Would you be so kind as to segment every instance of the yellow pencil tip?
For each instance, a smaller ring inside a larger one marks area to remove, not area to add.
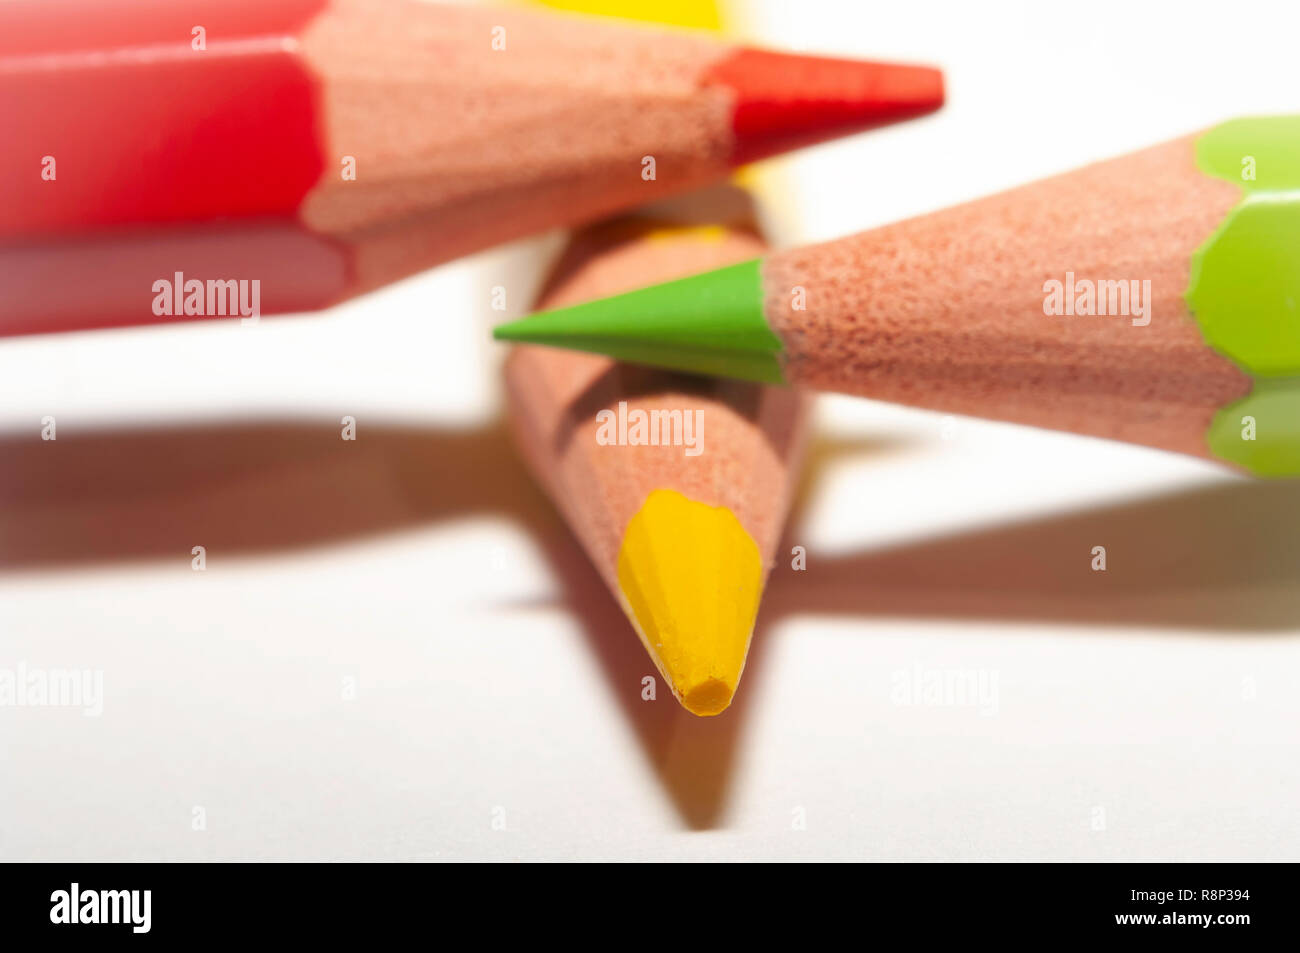
[[[618,578],[633,621],[653,660],[683,706],[698,716],[716,715],[728,707],[742,674],[764,578],[758,545],[729,509],[705,505],[668,489],[654,490],[628,524],[618,557]]]
[[[712,716],[720,713],[730,705],[735,689],[733,685],[717,678],[709,678],[682,692],[681,703],[686,709],[699,716]]]

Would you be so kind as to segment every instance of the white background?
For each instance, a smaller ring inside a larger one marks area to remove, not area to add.
[[[775,570],[736,706],[714,721],[683,715],[668,696],[641,702],[640,678],[653,670],[626,622],[517,462],[501,427],[500,348],[489,340],[488,286],[505,284],[513,314],[523,313],[556,235],[437,270],[321,315],[0,341],[0,666],[102,668],[106,699],[99,719],[66,709],[0,708],[0,859],[58,859],[1296,859],[1300,641],[1300,486],[1247,482],[1208,463],[1144,449],[831,397],[819,402],[815,447],[786,543],[808,547],[808,571]],[[1295,111],[1297,7],[1279,4],[813,3],[745,3],[750,33],[786,47],[942,65],[950,94],[942,114],[766,164],[762,181],[786,194],[769,207],[780,244],[823,239],[950,204],[1252,112]],[[897,673],[921,669],[996,677],[996,706],[898,705]],[[358,418],[357,443],[337,439],[342,415]],[[1092,546],[1108,547],[1108,573],[1089,571]],[[38,439],[43,416],[57,417],[58,441]],[[192,546],[208,546],[206,572],[191,571]]]

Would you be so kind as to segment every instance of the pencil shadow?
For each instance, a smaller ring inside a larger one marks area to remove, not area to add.
[[[588,562],[577,541],[565,531],[541,541],[559,577],[568,609],[573,613],[592,652],[601,667],[607,685],[676,810],[683,825],[693,830],[717,827],[728,803],[735,755],[752,694],[742,690],[726,713],[705,719],[690,714],[677,703],[630,626],[620,607]],[[752,648],[745,678],[748,682],[763,653],[761,643]],[[648,699],[643,679],[653,678],[654,695]]]
[[[603,669],[607,683],[675,807],[684,826],[695,831],[723,826],[731,797],[736,762],[753,707],[759,704],[769,640],[767,636],[773,616],[763,604],[756,622],[741,687],[727,711],[705,719],[689,713],[675,701],[611,593],[593,570],[576,540],[564,529],[560,536],[538,537],[560,578],[568,607],[579,621],[592,652]],[[816,470],[848,455],[875,455],[899,449],[901,441],[815,439],[807,453]],[[643,679],[653,677],[656,691],[653,701],[643,696]],[[810,491],[816,480],[815,474],[804,476],[798,496]],[[658,389],[663,390],[661,374]]]
[[[724,716],[704,720],[684,712],[666,689],[623,614],[562,521],[519,464],[503,423],[463,430],[360,424],[355,441],[343,441],[339,427],[288,420],[236,422],[178,428],[143,428],[60,435],[56,441],[42,441],[36,432],[0,436],[0,574],[160,559],[190,559],[194,544],[227,558],[308,549],[405,530],[426,523],[501,514],[525,529],[548,556],[561,584],[561,606],[572,613],[612,692],[685,825],[694,828],[713,826],[725,804],[738,730],[750,700],[745,692]],[[656,678],[656,699],[644,701],[642,679],[648,674]],[[751,655],[747,678],[761,665],[761,643]]]
[[[503,511],[527,524],[535,524],[547,510],[518,466],[503,426],[461,430],[359,425],[356,440],[342,440],[341,427],[288,420],[226,423],[182,428],[145,428],[73,434],[61,431],[56,441],[42,441],[38,434],[0,435],[0,572],[78,564],[178,557],[189,560],[192,546],[203,545],[209,554],[252,555],[306,548],[386,533],[424,523]]]
[[[503,424],[463,430],[362,424],[356,441],[343,441],[333,426],[287,419],[68,434],[47,443],[34,434],[0,434],[0,573],[39,571],[71,565],[188,557],[193,544],[230,556],[292,551],[392,533],[435,522],[498,514],[518,523],[549,557],[560,584],[562,608],[573,614],[624,716],[686,828],[705,829],[724,824],[736,763],[753,706],[761,704],[764,665],[774,625],[803,613],[1145,625],[1250,632],[1295,628],[1300,618],[1300,484],[1238,481],[913,544],[826,558],[810,552],[807,571],[797,572],[778,561],[759,618],[741,692],[728,712],[706,720],[688,714],[671,698],[615,601],[550,505],[519,465]],[[814,441],[783,550],[802,537],[799,516],[829,464],[847,454],[893,453],[896,444]],[[1092,571],[1092,548],[1106,546],[1107,570]],[[642,678],[656,677],[656,699],[644,700]]]
[[[775,618],[801,613],[1017,621],[1051,621],[1103,626],[1134,625],[1259,633],[1297,628],[1300,618],[1300,483],[1233,480],[1164,495],[965,533],[925,542],[821,559],[810,552],[807,571],[774,574],[765,605]],[[1105,548],[1105,571],[1093,569],[1098,546]]]

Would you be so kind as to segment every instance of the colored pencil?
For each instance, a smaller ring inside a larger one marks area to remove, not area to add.
[[[764,258],[606,300],[534,316],[497,329],[498,338],[592,350],[637,362],[831,391],[1121,440],[1222,460],[1260,475],[1300,475],[1300,182],[1300,116],[1230,121],[1207,131],[962,206],[821,245],[782,251]]]
[[[0,177],[7,185],[0,211],[0,333],[11,334],[213,317],[197,297],[177,315],[153,282],[258,281],[259,313],[317,309],[460,255],[545,229],[583,222],[719,179],[738,163],[935,109],[943,99],[941,77],[931,69],[791,55],[746,48],[705,35],[669,32],[552,12],[383,0],[141,0],[125,5],[79,0],[13,0],[0,5]]]
[[[775,555],[803,447],[805,397],[792,390],[735,381],[720,381],[620,364],[594,355],[525,346],[513,349],[507,362],[508,393],[519,446],[539,482],[545,487],[628,616],[667,684],[684,707],[698,715],[715,715],[728,707],[741,676],[765,578]],[[749,198],[735,187],[722,187],[688,206],[597,226],[577,236],[562,258],[540,303],[556,307],[625,289],[643,280],[678,276],[701,264],[724,265],[752,256],[764,247],[754,226]]]
[[[695,482],[689,463],[676,463],[671,456],[657,461],[663,471],[622,535],[618,550],[623,575],[603,573],[668,685],[688,709],[705,716],[726,706],[734,692],[747,651],[733,649],[740,633],[709,621],[714,618],[735,619],[734,611],[680,611],[675,607],[683,598],[702,607],[706,602],[696,590],[703,581],[728,597],[716,569],[683,561],[683,573],[672,573],[673,565],[661,568],[638,539],[664,535],[680,515],[706,505],[687,506],[688,496],[677,496],[683,484]],[[610,275],[617,282],[643,261],[654,269],[696,245],[730,242],[744,255],[744,244],[757,238],[752,206],[746,193],[735,187],[686,198],[690,205],[659,209],[658,215],[677,222],[671,231],[655,225],[655,213],[590,231],[571,243],[569,257],[553,274],[551,293],[560,298],[563,285],[581,289]],[[609,0],[542,0],[547,5],[599,14],[709,29],[721,28],[721,10],[710,0],[686,3]],[[509,364],[511,377],[527,366],[552,381],[565,382],[565,356],[560,352],[525,347]],[[648,390],[634,390],[644,401],[655,396],[655,381],[660,381],[659,403],[673,403],[680,380],[673,374],[643,374],[628,366],[610,364],[604,375],[643,380]],[[610,512],[574,522],[592,559],[608,564],[611,541],[606,534],[582,532],[583,527],[611,525]],[[534,470],[545,483],[559,466],[553,443],[519,441],[533,447]],[[592,496],[580,480],[576,486],[552,491],[562,507],[584,509]],[[633,414],[673,408],[640,406],[626,412],[628,393],[605,384],[609,401],[619,397],[623,421]],[[781,494],[759,502],[777,528],[782,523],[787,499]],[[665,646],[659,630],[677,631],[684,627],[697,634],[679,646]],[[786,462],[787,478],[793,478],[801,443]],[[620,506],[624,513],[633,512],[640,494],[635,492]],[[727,523],[709,519],[703,525],[714,535]],[[557,402],[564,401],[563,385],[548,393]],[[660,586],[634,584],[639,579],[664,580]],[[797,408],[796,426],[802,429],[804,409]],[[645,599],[645,592],[661,593],[670,598]],[[749,435],[751,427],[723,433]],[[731,459],[745,455],[725,446]],[[592,467],[583,473],[600,474],[609,471]],[[611,499],[608,492],[599,492],[594,499]],[[647,530],[638,536],[635,525]]]

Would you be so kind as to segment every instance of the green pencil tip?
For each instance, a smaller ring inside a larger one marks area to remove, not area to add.
[[[595,352],[624,361],[702,374],[780,384],[785,383],[778,357],[783,347],[763,314],[760,260],[755,260],[597,301],[537,314],[495,328],[495,339]]]
[[[530,318],[525,318],[494,327],[492,334],[493,338],[497,340],[524,343],[528,343],[530,339],[529,329],[530,325]]]

